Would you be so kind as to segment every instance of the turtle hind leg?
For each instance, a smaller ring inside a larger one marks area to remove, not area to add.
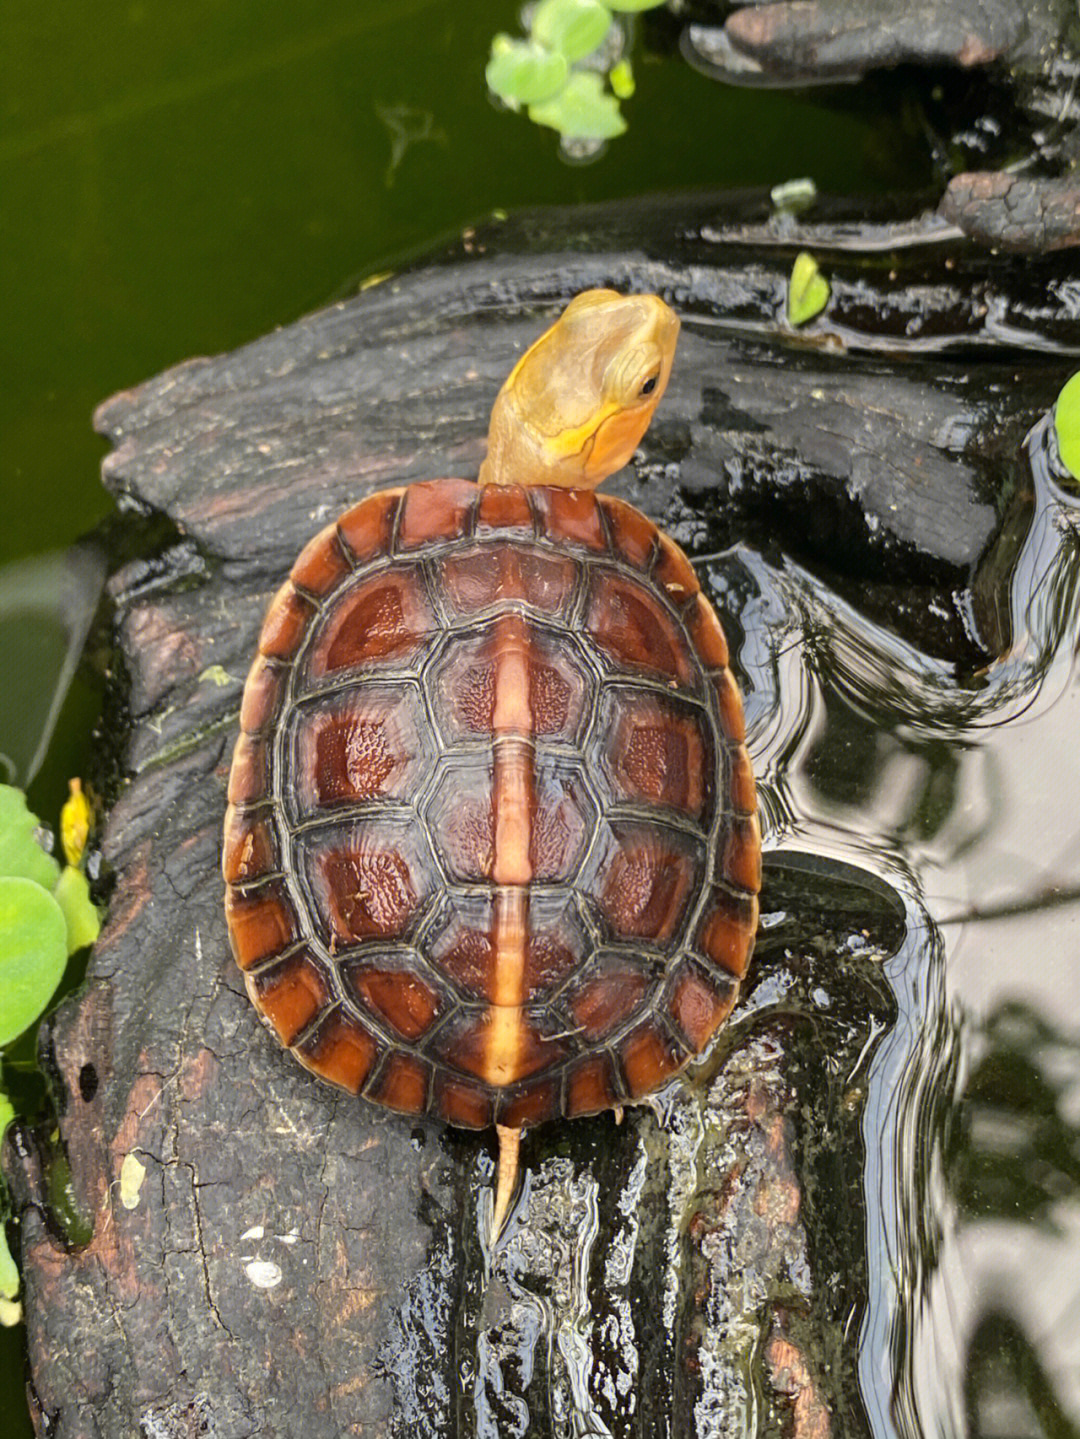
[[[496,1124],[499,1146],[496,1186],[490,1233],[490,1241],[492,1245],[496,1243],[503,1229],[517,1185],[519,1170],[519,1152],[522,1129]]]

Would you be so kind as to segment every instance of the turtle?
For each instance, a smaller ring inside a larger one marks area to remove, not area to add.
[[[409,1115],[433,1115],[456,1127],[497,1129],[500,1153],[489,1232],[498,1237],[514,1192],[522,1128],[621,1107],[649,1095],[702,1053],[733,1007],[752,952],[758,917],[760,831],[742,707],[723,630],[683,550],[639,510],[594,488],[630,460],[668,383],[680,321],[660,297],[597,290],[580,293],[518,362],[496,398],[479,479],[432,479],[368,495],[308,542],[269,606],[245,688],[229,778],[222,861],[231,947],[259,1016],[306,1069],[354,1094]]]

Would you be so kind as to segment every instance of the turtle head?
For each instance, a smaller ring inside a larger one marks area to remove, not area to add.
[[[610,290],[592,290],[576,295],[559,318],[521,357],[496,399],[489,431],[487,457],[480,471],[480,483],[593,488],[629,461],[649,424],[669,379],[679,327],[677,316],[655,295],[622,296]]]

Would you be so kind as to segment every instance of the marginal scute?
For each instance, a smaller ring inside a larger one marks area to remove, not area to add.
[[[369,1083],[365,1091],[365,1097],[396,1111],[413,1114],[423,1114],[427,1107],[431,1076],[431,1066],[415,1056],[399,1050],[390,1052],[379,1070]]]
[[[375,1038],[352,1018],[335,1009],[295,1046],[293,1051],[304,1065],[325,1079],[355,1094],[359,1094],[373,1066],[379,1050]]]
[[[249,672],[241,702],[240,721],[241,729],[248,734],[264,733],[272,727],[281,709],[285,692],[287,671],[279,662],[267,660],[264,656],[258,655]]]
[[[640,1098],[656,1089],[681,1068],[687,1058],[656,1019],[645,1021],[619,1043],[618,1049],[629,1094],[633,1098]]]
[[[536,1081],[527,1088],[516,1093],[511,1093],[502,1098],[498,1106],[497,1122],[506,1127],[514,1128],[535,1125],[556,1118],[559,1112],[559,1088],[554,1078]]]
[[[702,969],[687,962],[680,967],[671,985],[668,1006],[671,1017],[690,1050],[698,1054],[702,1052],[733,1007],[738,989],[732,980],[713,975],[707,975]]]
[[[276,956],[300,938],[301,931],[297,915],[282,883],[274,880],[250,892],[229,886],[226,893],[226,912],[234,955],[240,968],[246,970]]]
[[[254,805],[268,798],[270,791],[270,753],[265,737],[253,736],[241,732],[235,746],[227,790],[227,798],[230,806]]]
[[[749,960],[758,919],[758,902],[755,894],[736,894],[718,885],[713,888],[705,906],[694,943],[697,950],[716,965],[739,979],[744,976]]]
[[[315,611],[312,601],[297,592],[290,580],[285,582],[271,602],[260,636],[259,648],[262,655],[281,660],[291,659],[297,652]]]
[[[254,1004],[303,1065],[348,1091],[409,1114],[429,1113],[461,1127],[537,1124],[558,1114],[592,1114],[652,1091],[707,1046],[732,1007],[752,949],[758,914],[760,838],[742,707],[722,629],[682,552],[631,506],[593,493],[442,481],[367,497],[307,545],[271,607],[241,705],[241,729],[230,773],[222,861],[231,944]]]
[[[249,978],[253,998],[262,1012],[272,1023],[282,1044],[289,1047],[328,1004],[331,998],[324,967],[309,950],[300,950]]]
[[[464,1128],[481,1129],[489,1127],[493,1122],[493,1100],[481,1085],[455,1076],[440,1068],[434,1071],[433,1107],[437,1115],[448,1123]]]
[[[658,538],[657,528],[650,520],[634,507],[614,497],[599,495],[598,500],[606,515],[611,536],[611,546],[614,554],[637,570],[647,570],[650,566]]]
[[[324,529],[305,546],[292,567],[291,578],[294,584],[310,595],[322,597],[330,593],[351,571],[352,566],[339,541],[337,524],[333,524]]]
[[[601,511],[595,495],[590,490],[551,488],[534,490],[534,500],[542,525],[549,535],[570,545],[579,546],[597,553],[605,552],[609,548]]]
[[[260,811],[249,814],[229,806],[226,817],[222,864],[223,876],[228,884],[240,886],[252,883],[261,877],[278,872],[281,867],[276,831],[267,813]]]
[[[467,481],[448,480],[428,482],[412,485],[406,490],[398,526],[397,549],[403,552],[418,549],[434,541],[454,540],[470,532],[472,516],[478,501],[477,486]]]
[[[683,619],[693,643],[707,670],[724,670],[729,662],[729,651],[724,632],[712,606],[703,594],[699,592],[692,597],[683,613]]]
[[[345,554],[350,557],[354,565],[362,565],[376,557],[388,553],[392,543],[394,529],[404,488],[378,492],[366,498],[339,517],[336,526],[340,543]]]
[[[691,598],[699,593],[700,587],[696,574],[689,560],[680,547],[665,534],[660,534],[658,538],[658,550],[652,573],[653,580],[660,585],[676,608],[682,608]]]
[[[570,1118],[598,1113],[619,1103],[621,1096],[616,1082],[610,1056],[603,1051],[598,1054],[582,1058],[574,1063],[568,1070],[566,1085],[566,1113]]]
[[[489,531],[520,538],[531,537],[534,530],[534,518],[527,490],[517,486],[488,485],[481,488],[475,528],[478,537]]]

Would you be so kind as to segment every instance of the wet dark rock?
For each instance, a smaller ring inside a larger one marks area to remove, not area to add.
[[[492,1140],[403,1119],[318,1085],[261,1031],[228,951],[218,870],[225,783],[242,685],[264,607],[304,540],[371,488],[444,473],[476,474],[490,402],[516,356],[574,291],[596,285],[659,290],[682,312],[685,337],[670,392],[640,456],[612,487],[670,526],[699,558],[752,678],[752,742],[781,703],[766,664],[752,666],[766,624],[784,624],[785,584],[803,601],[833,590],[883,625],[896,654],[962,678],[1010,645],[1008,545],[1024,522],[1019,443],[1063,378],[1067,288],[1053,262],[1015,267],[944,240],[937,221],[859,226],[845,216],[777,233],[754,196],[729,208],[716,199],[537,216],[475,234],[441,258],[223,357],[192,362],[106,403],[97,420],[114,445],[105,481],[139,509],[169,515],[173,540],[154,564],[127,563],[111,578],[118,663],[132,726],[103,844],[116,890],[84,987],[44,1027],[44,1058],[57,1102],[58,1138],[11,1132],[4,1157],[18,1203],[38,1430],[61,1439],[118,1435],[365,1436],[561,1433],[568,1413],[626,1435],[733,1432],[761,1394],[778,1428],[831,1415],[834,1436],[868,1434],[850,1343],[867,1288],[859,1140],[866,1068],[895,1011],[881,963],[912,930],[908,908],[883,882],[770,854],[764,903],[769,919],[745,1002],[703,1070],[645,1109],[540,1130],[525,1139],[526,1195],[493,1262],[481,1245],[492,1172]],[[786,273],[809,236],[829,269],[835,308],[797,336],[781,322]],[[933,340],[907,324],[933,311]]]
[[[877,71],[906,67],[909,73],[925,72],[924,85],[938,86],[950,72],[983,72],[991,91],[987,108],[995,131],[1002,116],[1011,116],[1014,132],[999,136],[1000,162],[1012,164],[1020,147],[1037,168],[1023,175],[995,171],[954,176],[942,203],[942,215],[981,244],[1037,253],[1080,243],[1075,167],[1080,157],[1080,130],[1074,98],[1080,61],[1075,8],[1068,0],[924,0],[787,0],[742,6],[705,0],[693,6],[694,20],[682,31],[682,49],[689,62],[724,82],[755,86],[800,86],[856,82]],[[943,152],[962,138],[959,133],[941,138]]]

